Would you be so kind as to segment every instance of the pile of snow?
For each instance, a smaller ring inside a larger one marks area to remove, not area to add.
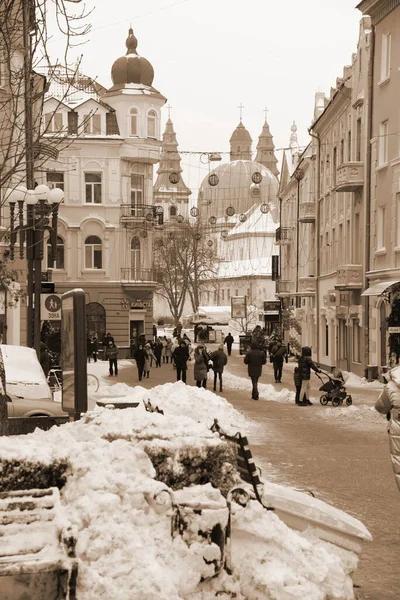
[[[381,415],[377,412],[373,406],[360,405],[356,406],[354,404],[348,407],[344,405],[337,407],[326,407],[317,413],[319,417],[337,421],[341,421],[344,423],[352,421],[353,422],[362,422],[366,424],[382,424],[383,420]]]
[[[349,387],[353,387],[357,388],[361,387],[371,389],[382,390],[384,386],[383,384],[376,380],[369,382],[365,377],[360,377],[352,372],[342,371],[346,386]]]
[[[285,388],[278,391],[272,384],[265,384],[258,382],[259,398],[261,400],[265,400],[286,403],[294,403],[295,397],[295,393]],[[241,377],[234,375],[226,368],[223,375],[223,384],[225,388],[237,391],[243,391],[248,392],[251,397],[252,385],[250,378]]]
[[[116,600],[147,598],[154,600],[207,600],[217,596],[242,600],[295,600],[353,599],[351,573],[357,566],[357,555],[290,529],[272,512],[252,500],[245,509],[233,503],[232,530],[232,576],[223,570],[217,577],[200,582],[214,570],[213,562],[220,555],[216,544],[205,545],[199,541],[189,541],[198,532],[196,527],[179,535],[171,535],[171,522],[175,504],[196,503],[206,507],[203,526],[212,526],[216,514],[226,516],[225,501],[219,491],[206,484],[174,492],[163,483],[155,479],[156,471],[146,451],[146,444],[151,442],[153,450],[158,445],[162,453],[168,443],[178,448],[191,443],[193,456],[205,446],[219,443],[219,436],[210,432],[209,425],[216,416],[224,428],[247,429],[244,417],[223,399],[208,391],[177,382],[146,390],[140,387],[132,388],[120,383],[103,389],[103,400],[140,401],[138,408],[113,409],[98,408],[88,413],[79,421],[46,431],[36,430],[33,434],[0,439],[0,459],[50,463],[54,461],[67,461],[70,466],[65,486],[61,490],[61,502],[66,508],[66,525],[71,525],[77,537],[76,549],[79,566],[77,595],[80,599],[109,598]],[[142,402],[144,398],[164,409],[165,415],[146,412]]]

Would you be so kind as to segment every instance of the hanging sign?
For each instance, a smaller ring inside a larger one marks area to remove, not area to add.
[[[51,293],[53,294],[41,294],[41,321],[50,320],[61,320],[61,296],[57,294]]]
[[[247,318],[247,308],[246,295],[241,297],[231,297],[231,318]]]

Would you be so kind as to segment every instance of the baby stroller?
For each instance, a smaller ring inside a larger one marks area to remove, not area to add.
[[[327,373],[321,371],[328,379],[326,382],[316,373],[322,384],[319,390],[325,392],[320,398],[320,403],[323,405],[327,405],[331,401],[333,406],[338,406],[343,404],[344,400],[349,407],[352,403],[352,397],[347,392],[342,379],[333,377]]]

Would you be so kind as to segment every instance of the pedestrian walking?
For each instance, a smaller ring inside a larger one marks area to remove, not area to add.
[[[152,329],[153,341],[155,342],[157,338],[157,326],[154,324],[153,323]]]
[[[269,337],[268,347],[268,351],[271,364],[272,362],[272,357],[276,347],[277,341],[275,334],[272,334],[270,338]]]
[[[259,399],[258,384],[258,380],[262,373],[262,366],[266,364],[266,355],[264,351],[259,348],[257,342],[252,342],[249,350],[244,358],[244,363],[248,365],[248,374],[251,379],[252,383],[252,399],[257,400]]]
[[[179,345],[173,350],[171,360],[175,366],[177,373],[177,381],[182,380],[183,383],[186,383],[187,362],[189,358],[188,348],[184,341],[181,341]]]
[[[203,344],[199,344],[194,351],[194,378],[196,382],[197,387],[201,387],[206,388],[208,369],[209,371],[209,364],[208,366],[209,359],[208,355]]]
[[[46,345],[44,342],[40,342],[40,357],[39,361],[44,373],[46,377],[47,378],[50,368],[50,356]]]
[[[90,363],[93,352],[93,346],[92,339],[90,335],[88,335],[87,338],[87,362]]]
[[[142,344],[139,344],[137,349],[135,350],[134,354],[134,358],[136,362],[138,373],[138,377],[139,381],[141,381],[144,375],[146,358],[148,361],[148,357],[147,352]]]
[[[298,366],[294,367],[293,380],[296,392],[295,400],[295,404],[298,405],[300,404],[300,400],[301,382],[300,371]]]
[[[221,343],[217,350],[210,354],[210,358],[212,362],[213,366],[214,378],[213,390],[216,391],[217,377],[219,380],[219,391],[221,392],[223,391],[222,376],[224,367],[227,363],[228,359],[226,354],[224,351],[224,347]]]
[[[273,349],[272,358],[272,362],[273,366],[275,383],[281,383],[283,365],[284,359],[287,363],[288,359],[287,350],[279,339]]]
[[[312,352],[310,347],[306,346],[302,348],[302,351],[298,363],[301,381],[301,387],[299,401],[299,406],[309,406],[313,403],[309,400],[310,390],[310,386],[311,368],[317,373],[321,372],[318,366],[311,358]]]
[[[144,369],[144,376],[148,378],[149,378],[150,372],[150,367],[152,367],[154,361],[155,364],[156,362],[156,358],[153,351],[151,344],[147,342],[144,347],[145,350],[147,354],[147,356],[145,360]]]
[[[106,357],[109,361],[109,373],[111,377],[113,374],[118,375],[118,356],[119,350],[113,341],[109,341],[108,346],[106,350]]]
[[[166,360],[167,339],[165,335],[161,340],[162,344],[162,362],[164,363],[168,362]]]
[[[97,362],[97,359],[99,348],[97,333],[92,336],[92,356],[95,363]]]
[[[225,345],[226,343],[228,356],[231,356],[232,347],[234,340],[234,339],[230,332],[227,335],[224,340],[224,343]]]
[[[388,428],[389,444],[392,465],[398,490],[400,491],[400,367],[396,366],[388,372],[383,374],[386,384],[375,405],[375,408],[379,413],[384,414],[389,422]]]
[[[156,359],[156,367],[161,367],[161,359],[163,350],[163,346],[162,342],[160,338],[156,338],[153,351]]]

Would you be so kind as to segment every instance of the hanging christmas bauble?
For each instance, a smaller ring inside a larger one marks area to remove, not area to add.
[[[259,172],[254,172],[251,178],[254,183],[257,184],[261,183],[262,179],[262,174]]]
[[[227,230],[223,230],[221,233],[221,237],[224,239],[226,239],[228,236],[228,232]]]
[[[191,216],[193,217],[197,217],[199,213],[199,211],[197,207],[192,207],[190,211]]]
[[[209,175],[208,181],[210,186],[214,186],[218,185],[219,181],[219,180],[218,176],[214,173],[213,173]]]
[[[207,242],[207,244],[209,247],[213,246],[213,242],[210,238]]]
[[[209,222],[211,225],[215,225],[217,221],[217,218],[215,216],[211,216],[209,219]]]
[[[228,216],[232,216],[235,214],[235,210],[234,207],[230,206],[226,208],[226,213]]]
[[[248,219],[247,218],[246,214],[243,213],[239,215],[239,221],[243,223],[244,222]]]
[[[256,197],[260,196],[261,192],[260,188],[257,184],[253,184],[251,187],[251,194]]]
[[[146,216],[146,220],[148,221],[152,221],[153,219],[153,213],[147,213]]]
[[[179,214],[178,216],[177,214],[176,220],[178,223],[182,223],[184,220],[184,219],[183,215]]]
[[[172,184],[176,184],[179,182],[180,178],[179,173],[175,172],[171,172],[169,176],[169,180]]]
[[[168,234],[169,239],[173,239],[174,238],[174,234],[171,230]]]
[[[201,236],[202,237],[200,233],[196,233],[195,235],[195,239],[198,241],[201,240]]]
[[[140,236],[143,238],[147,238],[148,234],[147,231],[143,230],[140,232]]]
[[[269,210],[269,205],[265,203],[263,203],[260,207],[261,212],[264,214],[268,213],[270,209]]]

